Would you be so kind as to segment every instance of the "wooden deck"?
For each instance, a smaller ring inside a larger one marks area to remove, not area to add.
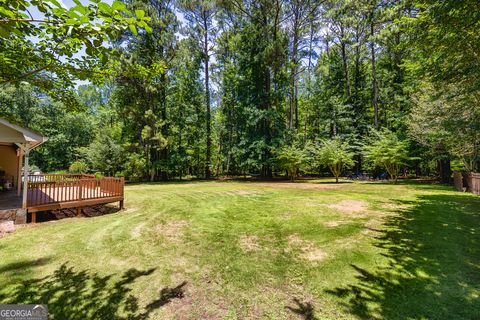
[[[0,194],[0,211],[4,210],[17,209],[22,207],[22,200],[21,196],[18,196],[16,192],[12,191],[2,191]]]
[[[29,180],[27,188],[27,212],[32,213],[32,221],[35,222],[36,216],[36,212],[60,209],[73,208],[77,208],[77,213],[83,207],[116,202],[118,201],[121,209],[123,207],[124,193],[124,178],[105,177],[98,179],[91,175],[46,174],[43,175],[35,175],[29,176]],[[11,193],[1,202],[5,207],[22,207],[21,198]]]
[[[44,175],[43,177],[35,176],[28,185],[27,207],[29,212],[33,212],[58,209],[88,206],[104,203],[109,203],[119,201],[122,205],[124,194],[123,195],[124,183],[123,178],[104,177],[100,179],[89,176],[59,175]]]

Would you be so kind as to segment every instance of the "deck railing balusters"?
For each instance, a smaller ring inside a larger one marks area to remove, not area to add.
[[[124,178],[106,177],[98,179],[93,175],[57,174],[47,174],[45,175],[32,175],[29,180],[27,189],[28,191],[27,207],[38,206],[70,202],[80,202],[88,200],[114,198],[123,197]]]

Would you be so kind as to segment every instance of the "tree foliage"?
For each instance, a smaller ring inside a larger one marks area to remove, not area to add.
[[[104,42],[115,39],[128,28],[136,33],[137,27],[144,28],[150,30],[148,23],[150,19],[143,10],[129,11],[123,2],[115,1],[110,5],[100,1],[92,1],[85,5],[77,0],[74,6],[67,8],[62,1],[53,0],[39,1],[29,1],[25,0],[9,1],[0,1],[0,84],[10,83],[14,84],[20,81],[28,81],[66,102],[72,102],[73,97],[69,88],[75,79],[92,79],[106,73],[106,67],[109,60],[115,52],[114,48],[104,45]]]
[[[275,152],[277,164],[280,169],[287,171],[288,176],[292,181],[295,180],[298,175],[299,170],[305,165],[308,160],[308,156],[305,150],[294,146],[284,146]]]
[[[68,171],[71,173],[76,174],[87,173],[88,171],[88,167],[86,163],[82,161],[78,160],[77,160],[71,164]]]
[[[106,132],[99,132],[91,144],[86,147],[79,148],[78,152],[86,162],[88,167],[93,168],[97,171],[99,171],[107,175],[113,176],[117,173],[122,171],[124,163],[124,156],[122,147],[108,131]]]
[[[350,146],[345,142],[338,139],[333,139],[331,140],[324,140],[321,145],[316,147],[314,150],[315,159],[318,164],[322,165],[327,166],[335,178],[337,183],[340,176],[345,169],[350,168],[356,163],[353,159],[355,154],[351,150]]]
[[[368,143],[364,147],[365,156],[367,161],[374,165],[385,169],[391,178],[396,182],[397,182],[401,167],[407,165],[407,161],[413,159],[408,156],[408,141],[399,139],[395,133],[387,130],[383,130],[375,133]]]

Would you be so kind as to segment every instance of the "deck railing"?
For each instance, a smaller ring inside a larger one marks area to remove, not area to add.
[[[95,175],[91,174],[33,174],[35,175],[30,175],[28,176],[29,182],[46,182],[65,181],[78,180],[82,179],[95,178]]]
[[[124,188],[124,178],[105,177],[98,179],[93,175],[73,175],[45,174],[43,175],[34,175],[35,178],[28,182],[28,188],[27,207],[38,206],[67,202],[80,202],[88,200],[116,198],[123,198]]]

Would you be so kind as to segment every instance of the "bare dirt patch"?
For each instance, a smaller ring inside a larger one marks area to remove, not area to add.
[[[367,204],[365,201],[357,200],[344,200],[335,204],[329,205],[328,206],[329,208],[337,210],[346,213],[356,213],[361,212],[367,209]]]
[[[140,223],[131,230],[131,234],[132,238],[136,238],[140,237],[142,230],[145,224],[146,223]]]
[[[337,227],[341,225],[348,224],[348,222],[344,221],[325,221],[321,223],[327,227],[332,228],[333,228]]]
[[[388,203],[382,203],[379,208],[387,211],[390,212],[399,212],[407,210],[412,207],[410,206],[412,205],[396,203],[386,202]]]
[[[368,221],[364,223],[364,229],[360,232],[364,235],[370,237],[378,236],[380,234],[384,232],[382,231],[383,225],[383,221],[379,219],[369,219]]]
[[[239,240],[239,244],[242,249],[246,252],[257,251],[261,249],[260,245],[259,243],[260,239],[258,236],[252,235],[242,235]]]
[[[289,247],[298,247],[303,245],[307,243],[308,243],[308,241],[301,239],[297,234],[293,234],[289,236],[288,237],[287,239]]]
[[[123,267],[128,265],[131,261],[125,260],[126,259],[121,259],[113,257],[109,260],[109,264],[116,267]]]
[[[229,194],[243,196],[253,196],[258,194],[258,192],[253,190],[233,190],[235,191],[230,191]]]
[[[131,213],[136,211],[139,209],[136,207],[128,207],[124,209],[121,211],[124,213]]]
[[[350,236],[352,237],[348,237],[340,239],[335,240],[334,243],[335,247],[349,248],[352,247],[360,242],[360,241],[358,238],[358,236]]]
[[[227,318],[228,306],[232,305],[232,301],[223,296],[222,280],[211,274],[206,269],[200,272],[200,279],[196,280],[190,279],[183,274],[175,275],[173,284],[171,288],[176,289],[181,288],[181,295],[179,299],[174,299],[168,304],[161,308],[162,313],[160,315],[162,319],[176,319],[180,320],[195,319],[207,319],[218,320]]]
[[[184,220],[177,220],[175,221],[169,221],[163,224],[160,224],[155,227],[156,231],[169,240],[173,242],[175,242],[180,241],[183,235],[184,229],[190,224],[188,221]]]
[[[297,250],[301,252],[299,256],[301,259],[306,260],[312,262],[316,262],[324,260],[327,256],[326,252],[320,248],[316,247],[314,243],[311,241],[301,239],[297,234],[294,234],[289,236],[287,240],[289,247],[287,248],[287,252],[291,251],[292,249]]]
[[[316,248],[312,248],[303,252],[300,256],[303,259],[312,262],[317,262],[323,260],[327,257],[327,254],[322,249]]]

